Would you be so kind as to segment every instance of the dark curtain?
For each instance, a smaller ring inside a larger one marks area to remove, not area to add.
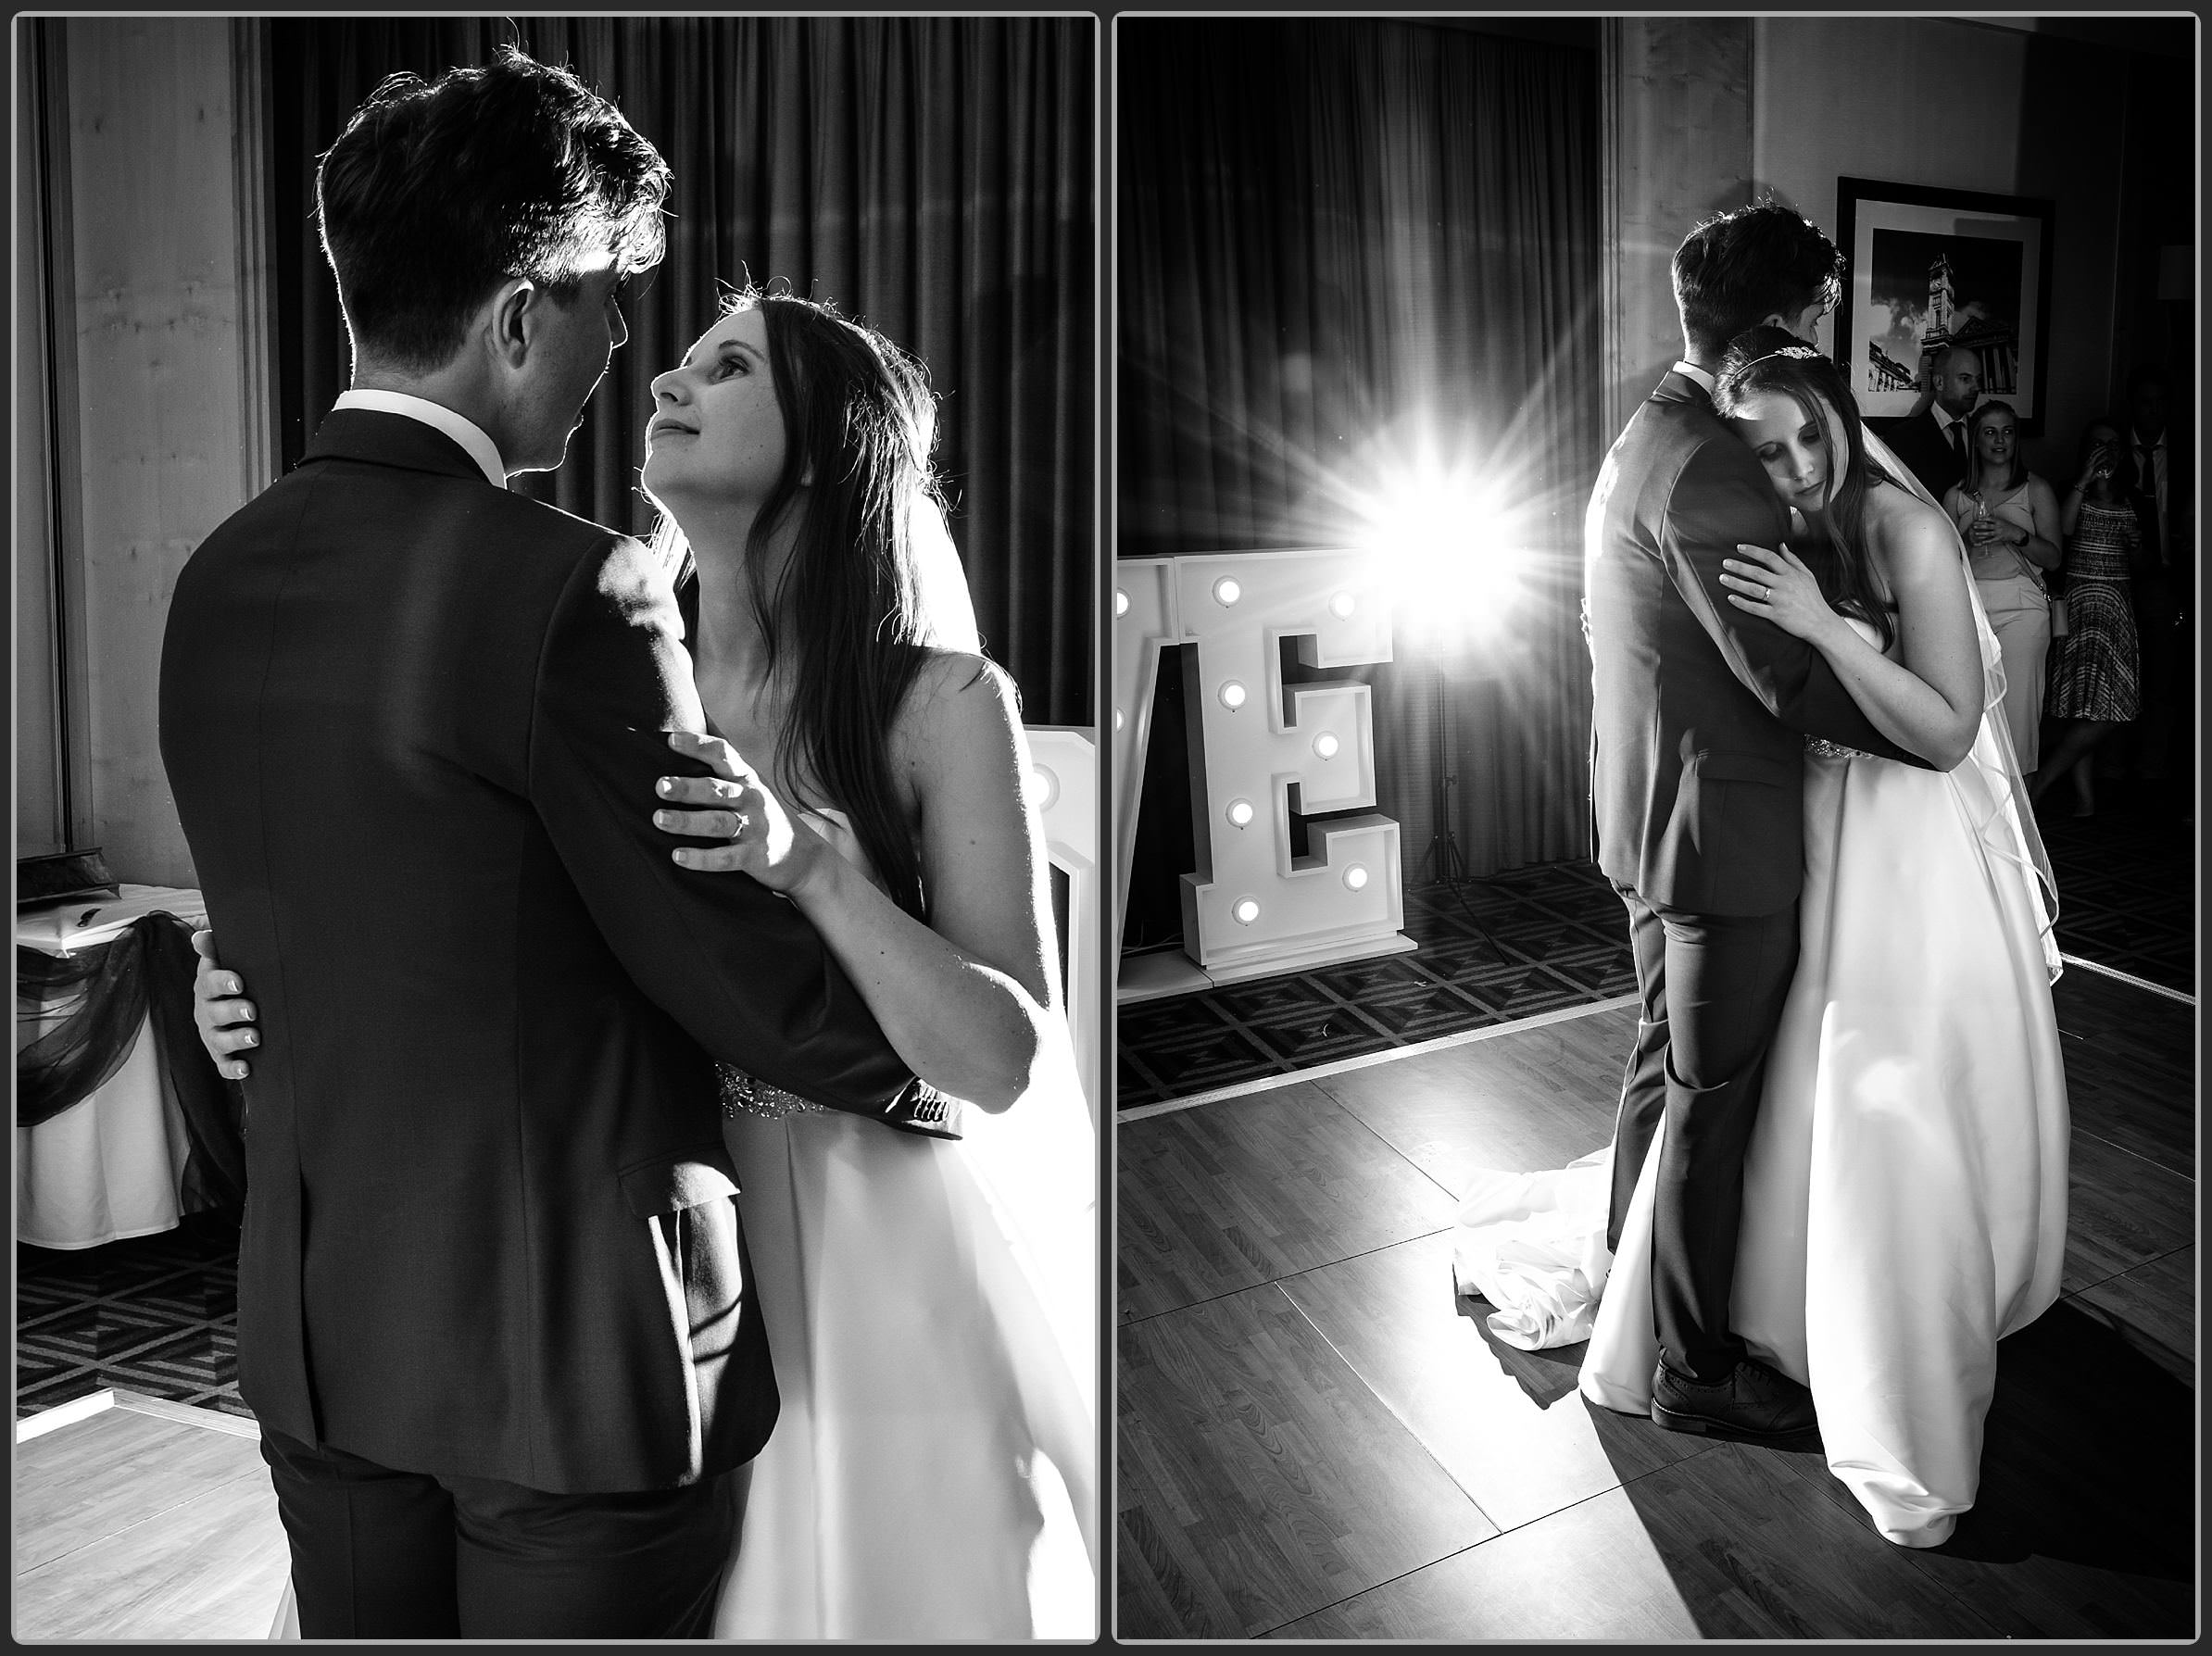
[[[1487,36],[1465,28],[1372,19],[1124,19],[1118,27],[1118,552],[1122,557],[1358,544],[1362,505],[1423,449],[1506,482],[1530,529],[1533,590],[1503,639],[1481,651],[1409,652],[1363,673],[1375,686],[1380,810],[1401,822],[1407,881],[1420,883],[1432,834],[1439,682],[1455,728],[1457,844],[1473,872],[1587,854],[1589,666],[1578,626],[1581,516],[1605,445],[1599,428],[1600,240],[1596,31],[1588,48]],[[1132,942],[1175,905],[1175,835],[1147,817],[1130,920]]]
[[[1087,19],[332,18],[270,22],[283,459],[290,465],[349,378],[348,343],[312,217],[314,164],[367,92],[397,69],[425,75],[487,60],[501,43],[569,68],[615,104],[672,165],[668,257],[628,311],[631,338],[600,385],[559,470],[526,480],[528,493],[633,533],[652,526],[636,478],[653,374],[672,364],[718,313],[722,293],[750,279],[836,303],[924,358],[941,398],[937,462],[987,649],[1015,676],[1029,722],[1087,724],[1092,721],[1094,367],[1093,21]]]

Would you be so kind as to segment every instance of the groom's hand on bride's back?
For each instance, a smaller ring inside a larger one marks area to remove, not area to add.
[[[245,997],[245,984],[236,974],[222,970],[217,959],[212,931],[203,929],[193,934],[192,944],[198,957],[194,987],[194,1018],[202,1043],[223,1077],[241,1081],[248,1075],[249,1065],[236,1054],[258,1047],[256,1004]]]

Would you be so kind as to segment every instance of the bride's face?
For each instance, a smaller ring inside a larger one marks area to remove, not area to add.
[[[753,307],[725,316],[698,339],[679,365],[652,381],[655,408],[647,433],[647,454],[640,480],[654,497],[679,514],[687,503],[760,504],[775,486],[785,465],[786,438],[770,360],[765,318]]]
[[[1816,395],[1817,417],[1808,414],[1792,395],[1778,391],[1765,391],[1747,396],[1730,416],[1728,423],[1759,458],[1776,493],[1784,504],[1810,515],[1824,510],[1833,497],[1849,460],[1836,454],[1832,433],[1840,430],[1835,409]]]

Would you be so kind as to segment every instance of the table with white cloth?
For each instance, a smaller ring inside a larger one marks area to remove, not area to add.
[[[185,1209],[182,1186],[192,1147],[185,1120],[149,1016],[142,1016],[128,1058],[92,1093],[35,1125],[17,1127],[17,1240],[46,1248],[77,1249],[174,1228]],[[198,890],[124,884],[114,898],[94,895],[18,913],[17,947],[50,957],[69,957],[112,945],[145,916],[166,911],[191,924],[205,924],[205,908]],[[18,1053],[84,1010],[82,988],[48,992],[25,977],[19,952],[16,1038]]]

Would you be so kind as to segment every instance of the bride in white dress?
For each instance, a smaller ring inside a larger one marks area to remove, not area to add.
[[[726,1132],[782,1404],[777,1425],[749,1474],[743,1528],[714,1620],[717,1638],[932,1641],[1096,1635],[1096,1133],[1067,1042],[1041,828],[1022,797],[1028,759],[1011,682],[977,654],[965,589],[925,486],[933,409],[920,369],[881,337],[806,300],[748,294],[659,379],[643,482],[668,515],[664,545],[698,571],[696,674],[714,735],[670,740],[716,774],[664,782],[655,822],[692,842],[672,855],[705,879],[747,872],[798,905],[861,989],[888,1038],[934,1094],[897,1132],[724,1072]],[[238,1061],[215,1032],[239,1016],[209,988],[203,964],[203,1035],[226,1068]]]
[[[1964,759],[1934,772],[1810,743],[1799,963],[1768,1060],[1762,1105],[1748,1153],[1730,1324],[1753,1353],[1812,1390],[1826,1460],[1889,1540],[1916,1549],[1942,1545],[1974,1501],[1999,1339],[2038,1317],[2058,1296],[2065,1245],[2069,1123],[2050,985],[2058,973],[2053,888],[2002,716],[2003,668],[1954,528],[1879,441],[1864,433],[1841,374],[1816,349],[1777,329],[1758,329],[1736,342],[1721,371],[1716,406],[1754,451],[1832,571],[1859,557],[1875,617],[1839,614],[1798,557],[1747,547],[1726,578],[1735,604],[1815,643],[1883,734],[1921,754],[1971,735]],[[1477,1175],[1463,1198],[1456,1258],[1460,1286],[1498,1305],[1492,1330],[1524,1349],[1590,1340],[1579,1387],[1593,1403],[1648,1414],[1657,1350],[1649,1285],[1655,1147],[1647,1156],[1615,1257],[1604,1250],[1610,1153],[1602,1150],[1559,1173]],[[1857,468],[1866,483],[1858,513],[1829,513]]]

